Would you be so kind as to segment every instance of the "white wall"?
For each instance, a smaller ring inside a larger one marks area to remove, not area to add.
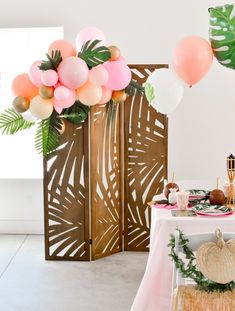
[[[73,41],[77,33],[83,26],[94,25],[102,29],[107,36],[109,42],[118,45],[129,63],[170,63],[173,49],[177,42],[184,36],[193,34],[208,38],[209,16],[207,8],[219,4],[226,4],[222,1],[210,1],[206,0],[194,1],[185,0],[177,1],[161,1],[157,0],[135,1],[110,1],[106,0],[92,1],[84,1],[74,0],[57,2],[45,0],[35,1],[24,0],[18,1],[9,0],[0,2],[0,27],[64,26],[66,39]],[[235,72],[219,65],[215,60],[212,68],[206,78],[191,89],[186,88],[184,98],[178,109],[169,117],[169,175],[174,170],[178,179],[205,179],[213,181],[219,175],[223,181],[226,177],[225,170],[225,158],[229,152],[235,152],[235,143],[233,138],[235,131],[235,97],[234,93],[235,77]],[[25,185],[20,186],[22,195],[16,199],[25,201],[26,197],[32,188],[25,189]],[[230,4],[235,0],[225,2]]]

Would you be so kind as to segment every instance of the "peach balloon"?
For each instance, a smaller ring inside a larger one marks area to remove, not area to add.
[[[200,37],[196,36],[189,36],[181,40],[177,45],[174,51],[173,58],[173,66],[176,72],[180,78],[184,80],[187,84],[191,86],[201,80],[206,74],[210,68],[213,60],[213,52],[210,44],[204,39]]]
[[[74,46],[69,42],[67,40],[61,39],[62,40],[57,40],[50,44],[48,51],[51,56],[52,51],[59,50],[60,50],[61,54],[61,55],[63,59],[67,57],[74,56],[76,55],[76,50]]]
[[[77,99],[85,105],[92,106],[96,104],[98,104],[102,97],[102,88],[99,86],[94,85],[90,82],[88,81],[87,83],[77,90]]]
[[[38,95],[33,98],[30,103],[30,110],[31,114],[35,117],[43,120],[49,118],[53,111],[53,105],[51,100],[47,100],[43,99]]]
[[[29,73],[29,77],[31,81],[34,85],[38,87],[42,86],[43,82],[42,84],[41,77],[41,72],[42,72],[39,68],[40,64],[41,66],[42,61],[40,60],[35,62],[30,66]]]
[[[112,91],[109,89],[103,86],[102,89],[102,97],[98,104],[105,104],[111,100],[112,96]]]
[[[33,84],[29,78],[28,74],[24,73],[17,76],[16,76],[11,85],[13,93],[16,96],[20,96],[31,99],[32,98],[38,94],[38,88]]]
[[[103,65],[99,65],[93,68],[89,71],[89,79],[92,84],[99,86],[101,86],[107,83],[109,75],[108,76],[108,72]]]

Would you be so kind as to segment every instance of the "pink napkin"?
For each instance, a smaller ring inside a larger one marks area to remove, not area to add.
[[[151,207],[155,208],[166,209],[170,210],[173,209],[177,208],[177,204],[173,205],[163,204],[153,204]]]

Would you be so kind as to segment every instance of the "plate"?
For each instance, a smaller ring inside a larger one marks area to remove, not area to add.
[[[233,212],[228,207],[224,206],[216,205],[212,205],[205,203],[203,204],[196,204],[196,205],[192,207],[192,210],[196,212],[197,215],[208,216],[224,216],[231,215]]]
[[[199,200],[205,198],[209,193],[210,192],[206,190],[196,189],[191,189],[187,190],[184,190],[189,193],[189,201]]]

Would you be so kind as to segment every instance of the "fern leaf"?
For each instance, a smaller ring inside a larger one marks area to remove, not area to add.
[[[44,71],[47,70],[51,69],[56,71],[58,67],[62,60],[61,53],[59,50],[53,50],[51,54],[51,57],[47,52],[46,55],[48,60],[44,60],[39,67],[39,69]]]
[[[81,52],[77,55],[81,58],[86,62],[89,67],[94,67],[105,62],[109,60],[111,56],[110,52],[108,48],[104,46],[96,47],[100,40],[93,40],[95,41],[88,40],[83,46]]]
[[[1,115],[0,113],[0,129],[2,129],[2,134],[12,135],[18,132],[19,131],[31,128],[35,123],[33,122],[26,121],[22,116],[22,115],[16,112],[13,108],[8,108],[10,109],[6,109]]]
[[[61,129],[62,125],[62,120],[58,118],[58,114],[54,112],[53,112],[52,116],[49,118],[40,122],[36,133],[35,140],[35,147],[38,152],[43,154],[43,156],[45,156],[56,150],[59,145],[60,139],[60,135],[59,130]]]

